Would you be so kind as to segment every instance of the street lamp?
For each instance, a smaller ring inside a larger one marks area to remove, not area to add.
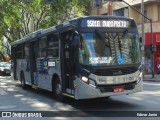
[[[99,11],[100,13],[99,9],[102,5],[102,0],[94,0],[95,4],[94,6],[97,8],[97,15],[99,15]]]

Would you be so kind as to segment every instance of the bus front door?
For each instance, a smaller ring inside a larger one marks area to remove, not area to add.
[[[73,57],[73,49],[71,45],[72,37],[73,30],[72,30],[65,32],[61,33],[61,52],[62,50],[61,55],[61,70],[62,80],[61,78],[62,82],[62,89],[63,93],[66,93],[70,95],[74,95],[73,85],[74,77],[74,71],[75,69]]]
[[[36,41],[32,42],[30,44],[30,69],[31,75],[30,73],[31,77],[31,84],[33,85],[37,85],[38,84],[37,81],[38,83],[37,79],[37,75],[36,62],[36,47],[37,49]]]

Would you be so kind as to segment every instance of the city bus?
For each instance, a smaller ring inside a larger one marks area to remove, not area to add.
[[[39,88],[47,90],[53,92],[56,99],[60,100],[64,100],[66,96],[73,98],[77,100],[83,99],[100,98],[105,98],[116,95],[130,94],[142,91],[143,87],[142,80],[141,60],[140,43],[139,36],[137,26],[135,20],[131,18],[118,16],[107,16],[88,16],[76,18],[65,22],[56,26],[46,29],[41,29],[27,35],[21,39],[11,43],[12,64],[12,68],[13,74],[14,79],[20,81],[22,88],[26,88],[26,85],[30,85],[34,88]]]

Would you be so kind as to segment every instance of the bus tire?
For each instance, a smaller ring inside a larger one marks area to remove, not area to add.
[[[59,79],[57,78],[56,78],[54,86],[54,92],[55,98],[59,101],[64,101],[64,97],[62,93],[62,86]]]
[[[26,85],[24,75],[25,74],[21,73],[21,87],[24,89],[26,89]]]

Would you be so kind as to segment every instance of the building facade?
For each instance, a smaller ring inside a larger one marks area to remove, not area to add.
[[[158,66],[160,70],[160,66],[158,61],[157,63],[157,60],[160,55],[160,0],[144,0],[144,15],[148,17],[150,20],[150,18],[152,19],[153,37],[153,41],[152,41],[150,25],[151,25],[149,20],[145,19],[144,18],[145,23],[144,24],[145,42],[145,72],[147,73],[151,73],[151,47],[154,45],[156,48],[154,54],[154,61],[153,59],[154,65],[154,73],[158,73]],[[102,0],[102,7],[101,5],[98,9],[94,7],[95,0],[93,0],[92,6],[91,9],[91,15],[98,15],[96,14],[105,15],[109,15],[124,16],[134,18],[136,21],[138,26],[138,30],[141,37],[142,34],[142,18],[140,14],[129,6],[123,2],[109,2],[105,0]],[[128,4],[135,8],[139,11],[141,12],[141,4],[142,0],[125,0]]]

